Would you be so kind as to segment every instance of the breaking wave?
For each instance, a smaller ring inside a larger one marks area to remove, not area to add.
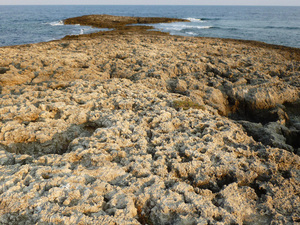
[[[186,29],[209,29],[214,27],[212,26],[206,26],[192,25],[188,24],[190,25],[179,23],[172,23],[170,24],[159,24],[154,26],[158,29],[160,29],[170,31],[170,30],[179,31]]]
[[[192,22],[204,22],[202,19],[196,18],[184,18]]]
[[[64,25],[64,23],[61,19],[60,21],[56,21],[48,23],[46,24],[50,24],[52,26],[60,26]]]

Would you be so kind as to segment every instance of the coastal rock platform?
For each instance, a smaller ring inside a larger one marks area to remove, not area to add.
[[[70,36],[58,41],[0,48],[0,224],[296,224],[300,222],[300,49],[276,46],[257,42],[221,39],[171,36],[157,31],[149,31],[143,25],[139,28],[129,28],[128,24],[153,22],[154,19],[124,18],[105,15],[95,15],[67,20],[66,23],[96,26],[102,22],[101,26],[115,29],[111,31],[79,36]],[[113,27],[108,26],[112,23],[119,23]]]

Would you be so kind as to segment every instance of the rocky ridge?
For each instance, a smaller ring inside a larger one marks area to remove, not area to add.
[[[5,224],[202,224],[293,224],[300,222],[299,170],[300,106],[300,75],[299,50],[232,40],[169,36],[144,30],[143,33],[116,35],[110,32],[87,37],[75,37],[47,43],[1,48],[0,77],[0,223]]]

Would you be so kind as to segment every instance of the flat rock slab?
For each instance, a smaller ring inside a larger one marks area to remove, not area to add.
[[[64,20],[64,24],[69,24],[74,25],[78,24],[83,25],[90,26],[98,28],[103,28],[114,29],[110,31],[101,32],[85,35],[80,35],[80,38],[85,37],[94,37],[99,35],[103,35],[112,34],[116,35],[124,33],[139,33],[143,34],[147,33],[158,34],[162,35],[164,33],[157,31],[150,31],[150,29],[154,29],[154,27],[145,24],[165,23],[178,22],[190,22],[189,20],[183,19],[170,18],[154,17],[133,17],[119,16],[107,15],[87,15],[78,17],[70,18]],[[78,36],[68,36],[64,39],[74,39],[74,37],[79,37]]]
[[[121,27],[125,27],[126,25],[139,24],[148,24],[161,23],[182,22],[190,22],[189,20],[183,19],[168,18],[156,17],[130,17],[124,16],[102,15],[86,15],[84,16],[83,16],[71,18],[64,20],[64,24],[71,24],[75,25],[76,24],[92,26],[100,28],[115,28],[119,29]]]

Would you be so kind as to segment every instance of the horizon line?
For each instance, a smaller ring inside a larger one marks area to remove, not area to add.
[[[193,4],[112,4],[114,5],[110,4],[0,4],[0,6],[251,6],[258,7],[256,6],[266,7],[270,6],[277,7],[300,7],[300,5],[246,5],[248,4],[240,5],[230,5],[232,4],[224,5],[219,5],[215,4],[211,5],[207,4],[201,4],[197,5]]]

